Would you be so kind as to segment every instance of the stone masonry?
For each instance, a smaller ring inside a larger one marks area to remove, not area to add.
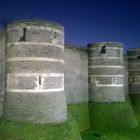
[[[89,91],[90,101],[101,102],[123,102],[125,101],[124,86],[124,72],[123,48],[122,44],[117,42],[102,42],[98,43],[91,44],[87,45],[89,46]]]
[[[5,89],[5,32],[6,31],[2,30],[0,32],[0,118],[2,116],[3,108],[4,95]]]
[[[65,60],[64,66],[65,80],[65,90],[67,102],[68,104],[79,103],[84,103],[88,102],[89,99],[88,94],[88,58],[87,49],[78,47],[79,46],[71,45],[65,45],[65,54],[64,52]]]
[[[129,79],[129,93],[133,95],[137,95],[138,94],[139,96],[140,92],[140,62],[139,64],[140,58],[140,48],[132,48],[128,50],[128,63]]]
[[[139,90],[138,86],[139,78],[138,64],[140,51],[139,48],[135,49],[130,49],[128,52],[128,60],[129,66],[127,67],[127,56],[123,57],[123,44],[116,42],[102,42],[89,44],[87,49],[78,48],[76,45],[66,45],[64,50],[64,30],[63,26],[53,22],[38,20],[22,20],[20,21],[11,22],[4,31],[0,31],[0,108],[0,115],[7,119],[39,123],[54,123],[56,124],[66,122],[67,118],[67,104],[88,103],[89,101],[100,102],[125,102],[125,96],[129,93],[139,94]],[[128,68],[129,68],[129,92],[128,89]],[[4,81],[6,76],[6,82]]]
[[[64,31],[63,26],[53,23],[45,21],[33,21],[22,21],[10,23],[7,28],[6,49],[7,58],[6,59],[6,74],[7,84],[5,96],[4,109],[3,117],[7,119],[22,121],[26,121],[38,123],[52,123],[56,124],[65,122],[67,119],[67,111],[65,95],[64,88]]]

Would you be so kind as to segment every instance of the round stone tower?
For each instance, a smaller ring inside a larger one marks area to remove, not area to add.
[[[129,51],[127,53],[128,57],[128,63],[129,79],[129,95],[131,102],[132,105],[135,112],[137,118],[140,124],[139,113],[140,115],[140,107],[139,109],[140,103],[140,48],[131,48],[127,50]]]
[[[39,20],[25,20],[21,21],[12,22],[7,26],[6,51],[6,67],[7,85],[5,98],[4,109],[4,118],[21,121],[25,121],[39,123],[52,123],[56,124],[65,122],[67,118],[67,112],[65,95],[64,90],[64,37],[64,29],[61,25],[51,22]]]
[[[129,95],[128,84],[128,58],[126,54],[124,54],[124,86],[125,96],[127,100],[129,99]]]
[[[3,111],[3,105],[5,90],[5,30],[0,30],[0,119],[2,117]]]
[[[135,118],[134,114],[130,105],[127,101],[125,97],[125,88],[128,88],[127,87],[124,83],[124,78],[127,77],[123,74],[125,70],[124,65],[123,45],[121,43],[115,42],[101,42],[99,43],[89,44],[89,95],[90,100],[89,104],[90,110],[90,115],[91,127],[98,130],[101,129],[128,128],[132,128],[137,126],[138,124]],[[124,115],[119,115],[122,114]],[[119,119],[119,124],[118,122]]]
[[[129,79],[129,94],[135,94],[133,95],[138,94],[140,95],[140,48],[132,48],[128,50],[128,63]]]
[[[89,48],[89,87],[90,101],[101,102],[121,102],[125,101],[124,86],[124,77],[123,70],[124,72],[123,55],[123,46],[121,43],[115,42],[102,42],[100,43],[89,44],[88,46]]]

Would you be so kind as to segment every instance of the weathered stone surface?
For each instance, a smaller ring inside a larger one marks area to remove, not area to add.
[[[120,75],[124,72],[124,71],[123,67],[118,69],[117,68],[113,68],[109,67],[111,68],[105,68],[107,67],[102,68],[103,70],[102,71],[100,70],[101,68],[98,68],[94,69],[96,68],[91,68],[89,67],[88,71],[89,69],[89,75],[93,74],[93,73],[97,75],[108,75],[108,71],[109,73],[109,75],[117,75],[115,74]]]
[[[27,72],[36,73],[38,72],[43,73],[62,73],[64,68],[63,69],[63,64],[59,62],[55,62],[41,61],[43,62],[37,61],[17,61],[19,60],[15,61],[7,62],[7,72],[9,73],[14,72],[18,72],[29,73]]]
[[[0,73],[5,73],[5,31],[4,30],[0,30]]]
[[[90,125],[89,115],[88,100],[89,102],[88,87],[88,58],[87,51],[86,53],[87,48],[79,48],[78,46],[74,45],[65,45],[64,58],[65,62],[64,63],[64,70],[65,78],[64,76],[65,90],[68,107],[68,110],[73,117],[74,117],[77,124],[79,128],[80,132],[89,129]]]
[[[6,66],[7,84],[5,100],[4,105],[4,118],[11,119],[21,121],[26,121],[38,123],[54,123],[54,124],[66,122],[67,116],[67,112],[65,95],[64,88],[64,35],[64,30],[62,26],[58,24],[42,21],[35,20],[31,21],[20,21],[14,22],[9,24],[7,28],[7,51],[7,59]]]
[[[68,104],[77,103],[88,102],[88,57],[85,49],[79,48],[77,46],[71,45],[65,45],[65,59],[64,67],[65,79],[65,90],[67,101]]]
[[[112,65],[123,65],[123,63],[122,59],[116,59],[118,60],[114,59],[116,60],[110,59],[112,60],[108,59],[102,58],[97,61],[97,59],[90,59],[89,61],[89,65],[92,65],[90,66],[95,65],[109,65],[107,64]]]
[[[53,29],[54,28],[64,31],[64,27],[60,24],[55,22],[44,20],[26,20],[28,19],[24,20],[13,21],[8,24],[8,28],[12,28],[15,27],[20,28],[26,26],[26,25],[40,27],[49,27]]]
[[[89,93],[93,93],[89,95],[89,99],[92,103],[92,101],[99,102],[117,102],[115,101],[123,102],[124,100],[124,92],[123,94],[124,90],[124,87],[118,87],[120,88],[116,87],[110,87],[112,88],[106,87],[96,87],[92,88],[89,88]]]
[[[2,116],[3,112],[3,102],[4,98],[5,86],[5,32],[6,31],[2,30],[0,32],[0,118]]]
[[[7,49],[7,56],[8,58],[17,57],[43,57],[52,58],[52,57],[56,59],[62,59],[65,57],[61,54],[65,52],[64,51],[62,48],[56,47],[54,44],[53,46],[49,45],[42,45],[34,43],[35,44],[27,43],[20,42],[17,44],[12,44],[10,48],[9,46]]]
[[[0,73],[0,89],[5,90],[5,73]]]
[[[127,55],[124,55],[124,88],[126,96],[128,96],[129,93],[128,88],[128,59]]]
[[[128,49],[127,56],[128,54],[128,63],[129,79],[129,94],[140,94],[140,48],[130,48],[132,49]]]
[[[48,89],[52,88],[55,89],[59,88],[63,88],[63,78],[61,77],[52,77],[50,78],[44,78],[43,85],[43,89]]]
[[[124,88],[124,65],[123,52],[123,48],[121,43],[113,42],[102,42],[100,43],[88,44],[89,62],[89,93],[90,101],[101,102],[123,102],[125,101]]]
[[[7,92],[6,95],[4,107],[4,117],[8,119],[14,120],[31,122],[38,123],[52,123],[56,124],[65,122],[67,117],[66,108],[65,96],[64,93],[60,92],[55,92],[50,94],[46,93],[13,93]]]
[[[21,39],[24,35],[24,41],[30,42],[41,42],[54,43],[54,42],[58,44],[59,45],[64,45],[64,30],[62,26],[61,25],[57,25],[53,23],[52,25],[52,22],[50,27],[49,22],[45,21],[35,20],[36,24],[34,24],[34,21],[24,21],[14,22],[8,25],[7,30],[8,30],[7,37],[7,42],[16,42],[21,41]],[[42,25],[40,24],[43,23]]]
[[[9,89],[35,89],[36,86],[37,88],[37,84],[38,78],[36,77],[28,77],[22,76],[18,77],[10,75],[9,76],[8,83],[7,84],[9,85],[7,85]]]
[[[118,49],[111,48],[110,46],[105,48],[107,48],[108,57],[112,57],[110,56],[117,57],[121,57],[122,55],[122,49],[118,48]],[[101,49],[99,46],[97,49],[96,47],[96,51],[89,51],[89,54],[91,58],[94,57],[98,57],[100,53]],[[89,50],[93,50],[95,49],[91,49]]]

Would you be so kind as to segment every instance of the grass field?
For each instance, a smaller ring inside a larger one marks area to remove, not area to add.
[[[80,103],[76,104],[72,104],[68,105],[68,110],[73,117],[74,119],[75,117],[75,120],[79,128],[79,129],[81,132],[85,130],[90,128],[89,113],[89,107],[88,103]]]
[[[140,123],[140,95],[138,94],[130,94],[130,98],[131,104],[133,108],[135,115],[139,123]]]
[[[137,117],[136,116],[137,120],[140,120],[140,98],[136,97],[132,97],[134,98],[131,98],[132,104],[134,108],[134,111],[132,109],[130,103],[90,103],[90,115],[92,120],[93,118],[93,121],[91,121],[92,127],[92,129],[87,130],[82,133],[83,140],[140,140],[140,126],[138,126],[138,124],[135,118],[134,112],[135,112]]]
[[[1,119],[0,122],[0,140],[140,140],[140,125],[139,127],[135,118],[134,113],[130,105],[130,103],[95,103],[85,104],[81,103],[81,104],[68,105],[69,114],[67,123],[59,125],[48,125],[42,124],[38,125],[38,124],[23,123],[5,120]],[[134,97],[131,97],[132,105],[134,109],[137,119],[140,120],[140,104],[139,100],[140,98],[136,97],[132,96]],[[92,127],[92,129],[88,129],[89,127],[88,105],[89,106],[91,119],[94,119],[91,121]],[[87,130],[84,131],[83,131],[85,128]],[[80,131],[84,132],[82,132],[80,135]],[[81,139],[81,135],[82,136],[83,139]]]
[[[116,102],[112,103],[91,103],[89,104],[90,112],[91,128],[98,130],[117,129],[126,129],[133,128],[137,126],[138,126],[137,120],[136,119],[132,108],[130,104],[126,102]]]
[[[88,130],[82,133],[83,140],[140,140],[140,127],[135,127],[137,128],[130,129],[126,130],[128,129],[122,130],[124,129],[108,130],[109,131],[105,130],[107,131],[103,130],[105,131],[101,130],[103,131]]]
[[[10,121],[4,120],[0,120],[0,140],[80,140],[80,134],[79,130],[75,121],[70,114],[67,123],[59,125],[54,125],[56,126],[50,125],[40,125],[36,124],[22,123]]]

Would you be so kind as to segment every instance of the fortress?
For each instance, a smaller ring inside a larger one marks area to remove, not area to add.
[[[5,119],[17,121],[36,123],[52,124],[55,125],[66,123],[68,119],[68,114],[70,113],[76,121],[79,128],[80,132],[92,127],[91,128],[103,129],[105,127],[111,128],[109,123],[102,123],[101,116],[106,114],[105,113],[100,106],[105,105],[108,112],[108,117],[114,117],[114,121],[111,122],[113,127],[123,127],[129,128],[136,127],[138,123],[131,108],[129,96],[133,99],[139,97],[140,83],[140,72],[139,68],[140,54],[140,48],[129,49],[127,55],[124,55],[123,48],[123,44],[118,42],[107,42],[91,43],[86,46],[88,47],[79,47],[74,45],[66,44],[64,46],[64,27],[59,24],[47,21],[39,20],[22,20],[9,23],[6,28],[0,32],[0,112],[0,116]],[[120,122],[118,123],[120,113],[124,113],[121,117],[126,119],[126,123]],[[117,110],[117,105],[121,108],[118,112]]]

